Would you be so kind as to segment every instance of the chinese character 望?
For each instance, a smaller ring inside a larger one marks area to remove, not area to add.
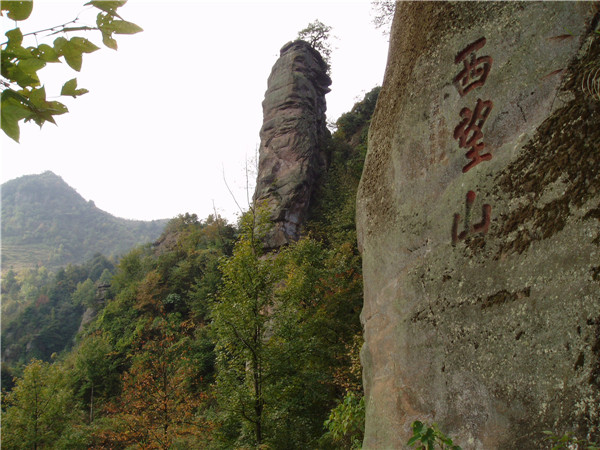
[[[471,148],[465,155],[472,160],[462,169],[463,174],[481,162],[492,159],[492,153],[479,154],[484,149],[483,134],[481,130],[490,113],[493,106],[492,101],[483,101],[479,98],[474,111],[465,107],[460,111],[460,115],[463,120],[454,130],[454,138],[459,140],[459,147],[464,148]]]

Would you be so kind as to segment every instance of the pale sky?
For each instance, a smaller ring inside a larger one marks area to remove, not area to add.
[[[70,112],[56,118],[58,126],[46,123],[41,130],[33,123],[21,125],[21,143],[17,144],[1,133],[1,183],[20,176],[50,170],[60,176],[87,200],[93,200],[97,207],[118,217],[148,220],[174,217],[185,212],[196,213],[202,219],[213,213],[213,202],[219,214],[234,222],[239,212],[223,180],[223,172],[240,205],[246,210],[246,160],[250,168],[260,142],[259,131],[262,124],[262,103],[271,69],[278,57],[280,48],[311,22],[318,19],[333,28],[332,91],[326,96],[328,121],[335,120],[374,87],[382,84],[389,38],[373,26],[370,1],[285,1],[255,2],[205,1],[169,2],[131,0],[119,10],[123,18],[144,28],[143,33],[116,36],[119,48],[116,52],[103,46],[98,32],[90,32],[86,37],[102,48],[96,52],[84,55],[81,73],[71,70],[65,63],[50,65],[38,72],[49,98],[58,96],[63,83],[77,76],[78,86],[91,92],[76,99],[67,97],[55,98],[67,105]],[[20,24],[23,33],[61,24],[81,14],[81,24],[94,24],[96,12],[82,6],[87,0],[62,2],[36,0],[31,18]],[[15,24],[4,17],[0,19],[2,35]],[[250,198],[253,191],[256,173],[250,173]],[[57,37],[38,37],[38,43],[51,42]]]

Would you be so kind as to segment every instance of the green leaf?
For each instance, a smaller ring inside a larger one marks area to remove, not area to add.
[[[63,104],[57,101],[52,101],[47,103],[47,107],[46,111],[50,112],[53,115],[60,115],[64,114],[68,112],[68,108]]]
[[[6,89],[2,94],[2,98],[0,111],[1,127],[5,134],[18,143],[19,142],[20,134],[19,121],[30,116],[31,112],[27,107],[8,95],[4,95],[10,89]]]
[[[80,72],[82,64],[82,55],[83,51],[75,45],[73,45],[69,40],[62,45],[61,51],[68,65],[76,71]]]
[[[56,52],[57,56],[62,56],[63,54],[63,49],[64,47],[69,41],[63,37],[59,37],[55,39],[53,44],[55,52]]]
[[[97,8],[110,14],[115,16],[120,17],[116,12],[116,9],[124,5],[127,0],[114,1],[96,0],[92,0],[84,5],[91,5]]]
[[[59,62],[58,55],[54,48],[46,44],[42,44],[36,49],[38,50],[39,58],[47,62]]]
[[[30,15],[32,11],[33,7],[33,0],[17,1],[3,1],[1,3],[1,9],[8,12],[7,17],[13,20],[20,21],[27,19]]]
[[[36,76],[36,72],[45,66],[47,64],[42,60],[34,58],[25,59],[20,61],[17,65],[18,68],[24,72],[33,76]]]
[[[77,79],[75,78],[66,82],[63,86],[61,90],[61,95],[74,97],[74,98],[79,95],[82,95],[89,92],[87,89],[76,89],[77,85]]]
[[[50,101],[52,102],[48,102],[48,109],[53,112],[51,113],[54,115],[60,115],[64,114],[68,112],[68,108],[63,104],[57,101]]]
[[[74,46],[81,50],[82,53],[91,53],[99,49],[100,48],[88,40],[84,38],[78,37],[73,37],[69,42]]]
[[[407,445],[410,446],[414,445],[414,443],[418,441],[420,437],[419,435],[415,435],[408,440]]]
[[[117,50],[118,46],[117,47],[117,42],[116,40],[112,38],[111,34],[104,31],[102,31],[102,39],[105,46],[112,49]]]
[[[114,32],[116,34],[135,34],[139,32],[143,31],[143,29],[137,25],[133,23],[122,20],[114,20],[108,24],[104,26],[104,29]]]
[[[42,87],[37,89],[32,89],[29,95],[29,100],[35,107],[40,108],[46,108],[46,94],[45,89],[42,85]]]
[[[20,86],[24,88],[30,86],[36,86],[40,84],[39,79],[36,73],[29,73],[22,70],[17,66],[13,66],[6,69],[6,74],[10,80],[16,82]]]
[[[22,46],[23,36],[20,28],[16,28],[6,32],[5,35],[8,39],[8,44],[7,42],[6,50],[11,50],[15,48],[18,48]]]
[[[418,421],[414,421],[412,424],[412,426],[414,434],[421,434],[423,427],[424,426],[422,422]]]

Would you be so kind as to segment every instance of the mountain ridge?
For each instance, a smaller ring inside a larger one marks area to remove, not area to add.
[[[169,219],[146,221],[118,218],[96,207],[92,200],[86,201],[74,188],[70,186],[59,176],[50,171],[39,174],[25,175],[6,182],[1,185],[2,211],[2,267],[18,269],[43,265],[49,268],[56,268],[69,264],[81,264],[98,252],[110,257],[116,257],[138,244],[149,242],[157,238]]]

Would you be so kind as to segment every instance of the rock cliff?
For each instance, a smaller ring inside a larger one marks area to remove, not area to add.
[[[327,74],[327,66],[318,52],[305,42],[298,40],[287,44],[283,47],[268,79],[268,86],[263,103],[263,125],[260,132],[261,142],[259,153],[259,164],[254,201],[256,205],[266,204],[270,211],[274,227],[266,240],[266,247],[276,248],[298,238],[306,216],[311,196],[318,180],[326,168],[327,164],[325,145],[329,133],[326,127],[325,111],[326,107],[325,96],[332,81]]]
[[[598,9],[590,2],[399,2],[390,38],[390,50],[384,82],[370,130],[368,152],[357,200],[357,226],[363,258],[365,301],[362,317],[366,340],[362,352],[367,413],[364,449],[401,448],[411,434],[410,425],[415,419],[437,423],[465,449],[542,449],[543,430],[572,431],[579,437],[599,439],[600,412],[600,101],[592,96],[586,82],[599,66]]]

